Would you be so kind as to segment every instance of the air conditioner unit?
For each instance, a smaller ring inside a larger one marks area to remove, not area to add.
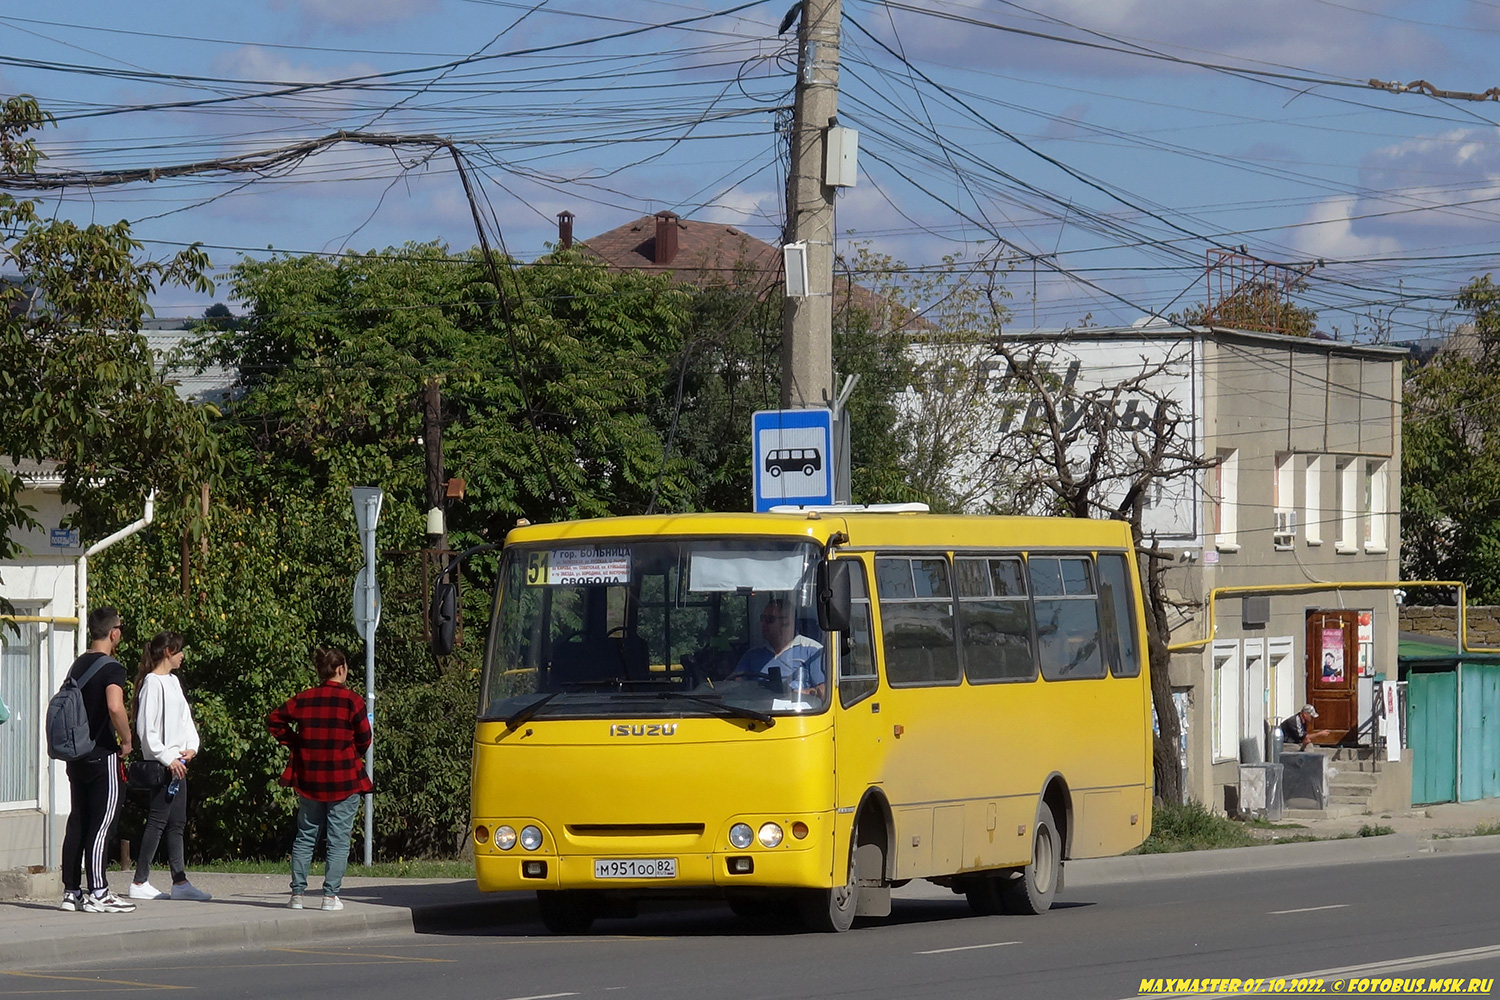
[[[1297,526],[1296,509],[1275,509],[1274,514],[1273,545],[1277,548],[1289,548],[1294,545]]]

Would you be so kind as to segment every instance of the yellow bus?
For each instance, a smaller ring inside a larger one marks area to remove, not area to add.
[[[797,918],[815,930],[846,931],[857,915],[888,915],[891,888],[920,877],[951,888],[981,913],[1044,913],[1061,883],[1063,860],[1117,854],[1138,845],[1151,829],[1152,717],[1137,563],[1128,530],[1122,523],[1066,519],[951,516],[870,508],[812,508],[799,512],[641,516],[516,527],[507,537],[494,597],[473,753],[471,824],[478,884],[485,891],[534,889],[548,929],[580,934],[600,915],[629,914],[640,897],[669,892],[719,895],[739,914]]]

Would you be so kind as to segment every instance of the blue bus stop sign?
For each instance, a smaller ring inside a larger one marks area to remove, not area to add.
[[[829,505],[833,499],[832,411],[826,408],[756,411],[752,416],[753,510],[760,512],[781,505]]]

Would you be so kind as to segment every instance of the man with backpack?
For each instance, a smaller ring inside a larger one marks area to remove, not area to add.
[[[113,655],[119,643],[124,623],[115,608],[105,606],[92,611],[88,617],[89,650],[75,660],[66,677],[77,684],[85,708],[92,747],[65,758],[71,796],[71,809],[62,846],[62,875],[65,891],[61,910],[119,914],[135,910],[135,905],[108,890],[106,870],[108,840],[120,807],[122,787],[119,763],[133,747],[125,699],[126,671]],[[81,891],[81,873],[86,869],[88,880],[87,891]],[[49,718],[49,744],[54,741]],[[51,746],[54,757],[60,748]]]

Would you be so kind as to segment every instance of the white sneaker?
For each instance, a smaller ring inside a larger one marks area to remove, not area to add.
[[[132,882],[128,890],[128,898],[132,899],[151,900],[167,898],[167,894],[160,892],[148,881],[144,883]]]
[[[81,899],[79,893],[71,892],[65,892],[62,900],[59,906],[60,911],[75,912],[81,909]]]
[[[321,909],[325,911],[335,911],[343,909],[343,905],[339,896],[326,895],[323,900]]]
[[[299,910],[304,909],[304,897],[300,894],[295,894],[291,896],[287,905],[289,909]]]
[[[82,898],[82,908],[83,912],[100,913],[121,913],[132,912],[137,908],[134,903],[121,899],[112,892],[106,890],[102,896],[96,896],[91,893],[85,893]]]

